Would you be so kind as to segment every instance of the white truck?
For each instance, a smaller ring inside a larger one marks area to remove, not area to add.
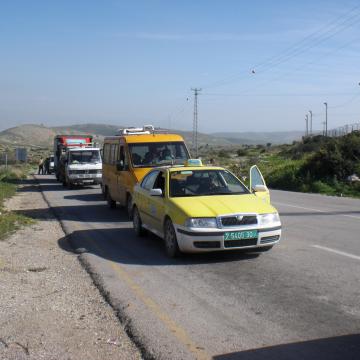
[[[102,161],[100,151],[100,149],[95,147],[73,147],[67,149],[65,156],[62,160],[63,164],[63,174],[62,179],[63,185],[71,188],[75,185],[96,185],[102,183]]]

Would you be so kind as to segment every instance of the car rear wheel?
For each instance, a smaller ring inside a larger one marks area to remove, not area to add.
[[[129,220],[132,220],[133,214],[133,209],[132,211],[133,206],[132,202],[132,198],[130,194],[129,193],[127,197],[126,208]]]
[[[135,206],[133,210],[133,224],[134,230],[136,235],[140,237],[145,235],[146,232],[142,225],[142,221],[138,210],[136,206]]]
[[[175,229],[170,219],[166,219],[164,227],[164,240],[166,252],[169,257],[173,258],[178,257],[181,253],[179,249],[176,234]]]
[[[115,209],[116,207],[116,201],[114,201],[111,197],[110,192],[111,191],[107,190],[106,197],[108,205],[111,209]]]

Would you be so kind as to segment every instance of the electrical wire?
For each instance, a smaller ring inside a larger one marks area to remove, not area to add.
[[[280,65],[326,41],[343,31],[355,25],[359,20],[360,13],[356,11],[360,8],[359,4],[348,11],[345,15],[332,21],[318,30],[310,34],[304,38],[298,43],[260,63],[253,67],[252,74],[262,73]],[[238,74],[230,76],[225,79],[217,81],[202,87],[206,89],[226,85],[244,78],[249,78],[249,71],[244,74]],[[307,44],[308,40],[316,42]]]

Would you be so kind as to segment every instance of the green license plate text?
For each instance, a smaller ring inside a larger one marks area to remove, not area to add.
[[[241,231],[225,232],[224,235],[224,240],[237,240],[246,239],[257,238],[258,236],[258,231],[256,230],[249,230],[247,231]]]

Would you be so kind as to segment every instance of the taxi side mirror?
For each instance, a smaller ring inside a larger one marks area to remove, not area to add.
[[[267,190],[266,186],[264,185],[262,185],[258,184],[260,185],[255,185],[253,189],[254,192],[266,192]]]
[[[163,195],[162,190],[163,189],[157,188],[153,189],[151,189],[150,192],[150,196],[161,196]]]

